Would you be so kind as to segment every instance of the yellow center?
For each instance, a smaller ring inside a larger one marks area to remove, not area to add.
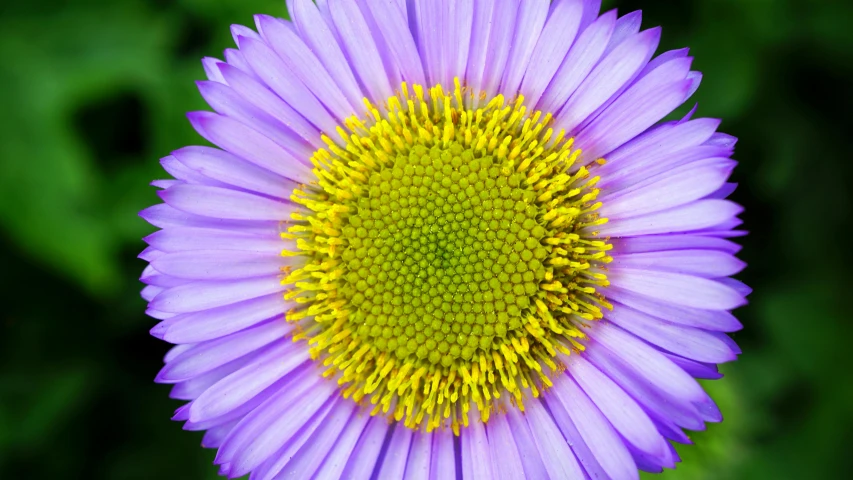
[[[602,317],[601,307],[610,308],[598,290],[609,283],[603,271],[611,244],[597,238],[595,227],[607,221],[596,215],[597,177],[591,176],[587,167],[575,165],[580,153],[564,135],[548,128],[551,117],[540,112],[528,113],[521,96],[509,105],[500,94],[489,101],[463,89],[457,79],[453,93],[447,95],[439,84],[426,94],[421,86],[402,84],[400,93],[378,107],[365,100],[368,116],[349,118],[339,130],[340,144],[324,136],[328,149],[319,149],[312,158],[317,181],[294,192],[292,200],[306,208],[294,216],[285,238],[295,240],[297,249],[284,254],[301,256],[305,261],[284,280],[291,288],[284,296],[301,306],[288,312],[287,319],[300,325],[296,340],[307,339],[313,356],[326,366],[325,376],[336,378],[345,397],[374,405],[371,414],[388,413],[412,429],[425,424],[428,431],[448,423],[456,433],[469,422],[468,413],[474,403],[484,423],[492,412],[513,405],[523,411],[525,395],[536,397],[551,384],[549,375],[561,369],[555,355],[583,349],[580,319],[594,320]]]

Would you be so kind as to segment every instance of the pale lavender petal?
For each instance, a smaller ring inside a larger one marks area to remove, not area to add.
[[[657,458],[665,455],[668,450],[665,440],[660,435],[652,422],[640,406],[623,390],[608,377],[583,358],[583,354],[570,356],[562,358],[568,367],[568,372],[596,405],[614,428],[629,442],[642,451]]]
[[[640,70],[657,47],[660,37],[660,28],[645,31],[628,38],[600,61],[578,87],[563,107],[555,123],[557,128],[572,132],[588,118],[594,112],[598,111],[603,104],[623,88]]]
[[[299,81],[288,67],[266,43],[240,36],[240,50],[246,57],[256,75],[273,91],[295,110],[322,131],[333,132],[337,124],[333,117],[322,105],[306,86]]]
[[[672,324],[642,313],[619,304],[614,304],[614,309],[607,313],[607,319],[651,344],[678,355],[701,362],[724,363],[736,359],[736,354],[722,341],[710,332],[699,329]]]
[[[730,220],[743,211],[742,207],[726,200],[700,200],[689,204],[662,211],[641,216],[610,221],[597,229],[601,235],[619,237],[686,232],[709,228]]]
[[[283,318],[286,311],[296,304],[284,301],[282,293],[273,294],[222,307],[174,316],[161,323],[161,338],[172,343],[193,343],[220,338],[250,327],[266,320],[277,317]]]
[[[246,278],[284,274],[284,267],[294,265],[296,257],[286,257],[279,254],[209,250],[199,250],[170,253],[162,256],[152,263],[155,269],[165,274],[177,277],[198,280],[236,280]]]
[[[536,399],[525,404],[526,412],[525,416],[530,427],[535,433],[533,439],[544,461],[544,465],[549,478],[557,479],[562,478],[583,478],[584,474],[574,454],[548,412],[541,402]]]
[[[407,457],[404,480],[429,480],[430,472],[429,470],[432,452],[433,434],[420,431],[418,431],[413,434],[411,446]]]
[[[368,423],[372,417],[365,412],[356,412],[347,423],[344,430],[316,473],[314,478],[323,479],[348,478],[343,476],[344,469],[355,451],[357,443],[361,437],[368,434]],[[379,416],[380,421],[385,419]]]
[[[219,230],[190,227],[173,227],[155,232],[143,239],[153,247],[164,252],[176,252],[200,250],[227,250],[276,254],[280,254],[283,250],[293,248],[292,242],[281,239],[279,234],[258,235],[240,232],[239,230]]]
[[[584,478],[599,479],[609,478],[579,433],[577,428],[567,412],[562,402],[552,394],[544,398],[549,412],[562,433],[576,458],[585,471]]]
[[[218,448],[237,423],[237,420],[226,424],[211,428],[204,435],[201,445],[205,448]]]
[[[166,204],[157,204],[140,212],[139,216],[156,227],[166,229],[175,227],[179,228],[184,227],[210,229],[221,231],[231,231],[268,236],[276,236],[280,234],[279,221],[245,221],[208,217],[190,214],[174,208]],[[152,258],[138,257],[150,261]]]
[[[284,291],[286,287],[281,284],[280,276],[273,276],[237,281],[197,282],[168,289],[160,293],[151,302],[149,306],[154,309],[166,312],[179,313],[196,312],[232,304]]]
[[[676,355],[665,352],[662,352],[667,358],[686,372],[695,378],[702,379],[717,380],[723,378],[723,374],[719,373],[716,364],[709,364],[687,359]]]
[[[233,119],[209,112],[191,112],[188,116],[191,123],[199,134],[212,143],[227,151],[252,163],[284,177],[300,182],[306,183],[315,178],[309,167],[280,145],[257,131]]]
[[[491,456],[492,459],[499,462],[493,471],[498,479],[510,480],[524,478],[524,470],[511,428],[508,423],[505,415],[498,413],[490,416],[486,429],[488,437]]]
[[[402,423],[396,422],[393,427],[393,432],[378,471],[378,478],[385,478],[394,479],[403,478],[405,473],[410,446],[416,433],[412,430],[406,427]]]
[[[677,207],[704,198],[721,187],[729,177],[737,162],[727,159],[708,159],[682,166],[632,185],[622,184],[620,190],[605,193],[601,199],[605,206],[601,210],[601,215],[613,219],[635,217]]]
[[[393,89],[389,82],[376,42],[372,35],[365,19],[354,0],[330,0],[330,6],[331,16],[335,26],[340,34],[343,48],[362,83],[369,94],[371,100],[381,102],[393,96]]]
[[[143,299],[150,302],[157,296],[163,292],[165,288],[157,286],[152,285],[148,285],[141,290],[140,294]]]
[[[288,341],[284,343],[276,345],[264,352],[247,365],[223,378],[205,391],[192,403],[189,419],[193,422],[201,422],[222,417],[229,414],[242,407],[245,414],[247,403],[275,384],[289,375],[305,370],[307,375],[318,375],[317,369],[313,365],[297,370],[301,366],[310,359],[307,347]]]
[[[499,85],[506,67],[512,41],[515,32],[517,13],[519,8],[520,0],[505,0],[496,2],[490,33],[488,39],[488,47],[485,67],[480,90],[485,91],[488,96],[492,96],[498,93]]]
[[[197,344],[191,349],[172,361],[166,364],[156,377],[156,381],[162,383],[174,383],[186,380],[237,359],[244,355],[261,348],[277,340],[282,340],[287,333],[294,327],[282,320],[269,322],[227,337]]]
[[[329,381],[321,380],[317,384],[307,390],[297,389],[285,389],[269,399],[250,413],[238,424],[219,449],[216,459],[217,464],[229,463],[229,475],[238,477],[246,474],[269,458],[272,454],[280,448],[334,396],[336,385]]]
[[[616,20],[616,11],[611,11],[604,14],[585,30],[581,33],[571,49],[537,105],[537,109],[551,113],[557,112],[565,103],[598,62],[612,33]]]
[[[616,256],[612,265],[614,267],[661,271],[688,274],[709,278],[714,278],[733,275],[744,269],[745,263],[730,254],[714,250],[701,250],[683,249],[683,250],[649,252],[644,253],[622,254]]]
[[[614,246],[614,251],[623,254],[667,251],[689,249],[703,249],[723,251],[734,255],[740,251],[742,247],[735,243],[725,239],[695,235],[673,234],[671,235],[655,235],[617,239],[610,241]]]
[[[292,479],[311,478],[323,462],[342,432],[354,415],[358,415],[356,404],[348,399],[341,399],[322,422],[317,430],[311,437],[311,441],[306,443],[290,460],[275,478]]]
[[[512,40],[512,45],[500,85],[500,92],[512,99],[519,93],[520,85],[530,62],[532,53],[537,44],[548,16],[550,2],[538,1],[533,2],[522,2],[518,10],[515,30]]]
[[[278,451],[271,455],[262,463],[257,467],[253,469],[250,476],[250,480],[272,480],[275,478],[282,478],[277,475],[293,458],[297,456],[297,452],[311,439],[326,419],[344,400],[339,397],[330,399],[297,431],[295,435],[288,439]]]
[[[199,81],[197,85],[200,93],[205,100],[216,112],[251,128],[296,155],[305,155],[306,151],[310,152],[306,143],[282,121],[242,96],[235,90],[225,85],[210,81]]]
[[[389,4],[384,0],[369,0],[364,3],[370,10],[379,30],[387,43],[391,53],[399,65],[404,80],[410,82],[426,86],[426,79],[422,62],[413,37],[407,26],[405,14],[400,8],[399,4]]]
[[[339,478],[369,478],[374,470],[376,464],[380,457],[380,453],[385,442],[389,429],[393,428],[384,417],[379,416],[370,418],[369,422],[358,442],[353,450],[342,476]]]
[[[300,207],[288,201],[278,201],[245,192],[225,188],[183,184],[157,193],[169,205],[190,214],[227,219],[240,220],[260,221],[279,220],[283,221],[289,219],[291,213],[298,211]]]
[[[474,0],[474,14],[472,26],[472,33],[470,41],[469,55],[465,73],[466,83],[477,91],[481,90],[487,61],[488,61],[488,45],[489,39],[492,34],[493,24],[492,19],[495,13],[496,3],[492,0]]]
[[[463,477],[464,479],[475,478],[493,478],[491,450],[484,425],[479,418],[479,413],[474,415],[474,409],[471,414],[473,418],[468,426],[461,435],[461,458]]]
[[[635,309],[670,322],[692,327],[715,331],[729,332],[740,330],[743,326],[730,312],[723,310],[705,310],[676,305],[666,300],[657,300],[642,294],[633,293],[629,291],[615,287],[607,289],[607,297]]]
[[[578,34],[583,6],[582,0],[559,0],[552,3],[550,13],[535,48],[531,54],[529,64],[519,91],[524,95],[527,105],[537,105],[545,90],[560,67],[574,41]]]
[[[691,86],[691,82],[685,79],[688,74],[692,58],[674,60],[663,65],[638,81],[617,99],[600,115],[577,134],[576,141],[577,146],[584,150],[584,157],[588,162],[597,159],[622,145],[644,131],[680,105],[688,98],[687,94]]]
[[[266,112],[286,126],[293,135],[288,135],[281,144],[299,159],[306,159],[302,162],[308,165],[307,160],[315,150],[327,146],[322,142],[319,130],[283,100],[265,86],[257,79],[243,71],[230,65],[222,64],[219,69],[231,88],[247,101]]]
[[[619,18],[616,23],[613,34],[610,39],[607,49],[605,51],[605,55],[621,44],[628,38],[638,33],[640,28],[642,20],[642,11],[634,11]]]
[[[614,286],[656,299],[687,307],[714,310],[730,310],[745,304],[744,295],[718,281],[694,276],[674,273],[620,267],[611,269],[608,278]]]
[[[432,453],[430,467],[430,480],[451,480],[456,478],[456,464],[454,438],[454,433],[448,428],[435,430],[432,435],[433,437]]]
[[[209,80],[224,84],[227,84],[226,80],[223,78],[219,69],[219,65],[225,63],[220,60],[212,57],[204,57],[202,60],[202,64],[206,75]]]
[[[569,376],[562,375],[554,379],[554,385],[551,390],[556,398],[562,403],[584,442],[608,477],[614,479],[634,479],[639,478],[636,466],[631,457],[617,433],[591,400]]]
[[[360,88],[356,79],[333,32],[311,0],[289,0],[288,6],[297,30],[302,38],[318,57],[343,91],[350,103],[357,106],[364,95]]]
[[[524,471],[525,477],[530,479],[543,478],[547,478],[547,471],[535,441],[538,432],[531,432],[529,426],[522,413],[514,408],[510,408],[507,413],[507,418]],[[549,461],[552,459],[543,459]]]
[[[272,17],[264,15],[257,15],[256,20],[261,26],[268,43],[294,74],[316,97],[330,111],[331,111],[340,122],[356,113],[356,107],[348,101],[341,89],[317,57],[292,28],[288,28],[284,23]]]
[[[660,391],[667,394],[670,398],[683,404],[703,402],[708,396],[696,381],[666,358],[659,352],[641,340],[608,322],[597,326],[595,333],[595,339],[610,352],[621,359],[634,370],[642,368],[641,374],[647,383],[654,386]]]

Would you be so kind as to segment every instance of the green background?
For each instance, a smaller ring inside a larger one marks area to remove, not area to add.
[[[144,316],[138,277],[145,264],[136,257],[150,228],[135,214],[158,200],[149,181],[164,177],[157,160],[175,148],[199,142],[183,113],[205,108],[192,82],[204,76],[199,60],[232,46],[228,24],[252,24],[251,13],[286,14],[281,0],[30,0],[1,2],[0,11],[0,307],[0,479],[213,479],[212,452],[200,448],[201,433],[185,432],[168,418],[178,403],[167,398],[169,387],[152,383],[168,346],[146,334],[154,322]],[[852,255],[846,235],[851,219],[851,115],[853,103],[853,2],[822,0],[610,0],[604,8],[645,9],[644,26],[664,25],[663,49],[692,46],[696,67],[706,75],[696,98],[700,115],[724,118],[723,130],[739,137],[736,200],[746,206],[743,259],[751,266],[739,277],[755,288],[750,305],[737,312],[747,328],[733,336],[745,350],[739,362],[724,366],[727,379],[707,384],[727,419],[694,436],[698,445],[681,448],[685,463],[664,478],[845,478],[853,468],[853,369],[850,360],[853,326],[849,315]]]

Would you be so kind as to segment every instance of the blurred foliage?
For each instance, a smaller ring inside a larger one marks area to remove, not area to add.
[[[153,321],[145,317],[137,279],[144,265],[134,257],[143,247],[140,238],[152,230],[135,213],[158,200],[148,182],[164,176],[156,160],[171,150],[201,141],[183,117],[186,111],[206,108],[192,83],[204,76],[199,59],[232,46],[228,24],[252,24],[252,13],[286,14],[281,0],[76,0],[34,0],[0,4],[0,268],[3,303],[0,325],[0,478],[187,479],[215,478],[211,452],[198,448],[201,434],[184,432],[167,418],[178,403],[167,399],[168,388],[150,383],[168,346],[146,335]],[[748,208],[743,216],[751,235],[743,239],[743,257],[751,266],[740,278],[755,288],[750,305],[738,312],[746,328],[734,336],[746,352],[737,363],[725,366],[726,381],[705,383],[720,405],[727,421],[691,435],[697,445],[678,447],[685,462],[664,479],[841,478],[853,468],[853,458],[844,454],[853,438],[853,376],[847,349],[853,333],[844,296],[850,291],[853,256],[846,235],[851,222],[849,112],[853,111],[853,2],[836,0],[605,0],[605,8],[644,9],[644,26],[664,25],[663,49],[690,46],[705,80],[696,97],[700,115],[724,118],[723,130],[739,137],[736,200]]]

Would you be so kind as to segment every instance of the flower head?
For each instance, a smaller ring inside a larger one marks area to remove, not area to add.
[[[199,82],[200,92],[215,111],[189,115],[198,133],[218,147],[186,147],[163,159],[163,166],[175,179],[155,182],[165,203],[146,209],[141,215],[161,230],[146,238],[144,292],[151,316],[161,320],[151,334],[175,344],[157,381],[175,384],[171,396],[188,401],[175,415],[189,430],[207,430],[203,445],[217,449],[221,474],[257,478],[394,478],[403,476],[483,478],[636,478],[639,470],[673,468],[679,459],[670,442],[688,442],[684,429],[697,430],[722,416],[694,378],[718,378],[715,364],[733,360],[740,351],[724,333],[741,327],[729,311],[745,303],[748,289],[729,277],[742,269],[732,237],[740,208],[727,200],[734,138],[716,132],[716,119],[659,121],[691,96],[701,81],[684,49],[653,57],[661,30],[640,30],[640,14],[599,13],[597,0],[409,1],[295,0],[289,3],[293,22],[258,15],[257,32],[237,25],[232,29],[239,49],[225,51],[226,62],[204,59],[209,81]]]

